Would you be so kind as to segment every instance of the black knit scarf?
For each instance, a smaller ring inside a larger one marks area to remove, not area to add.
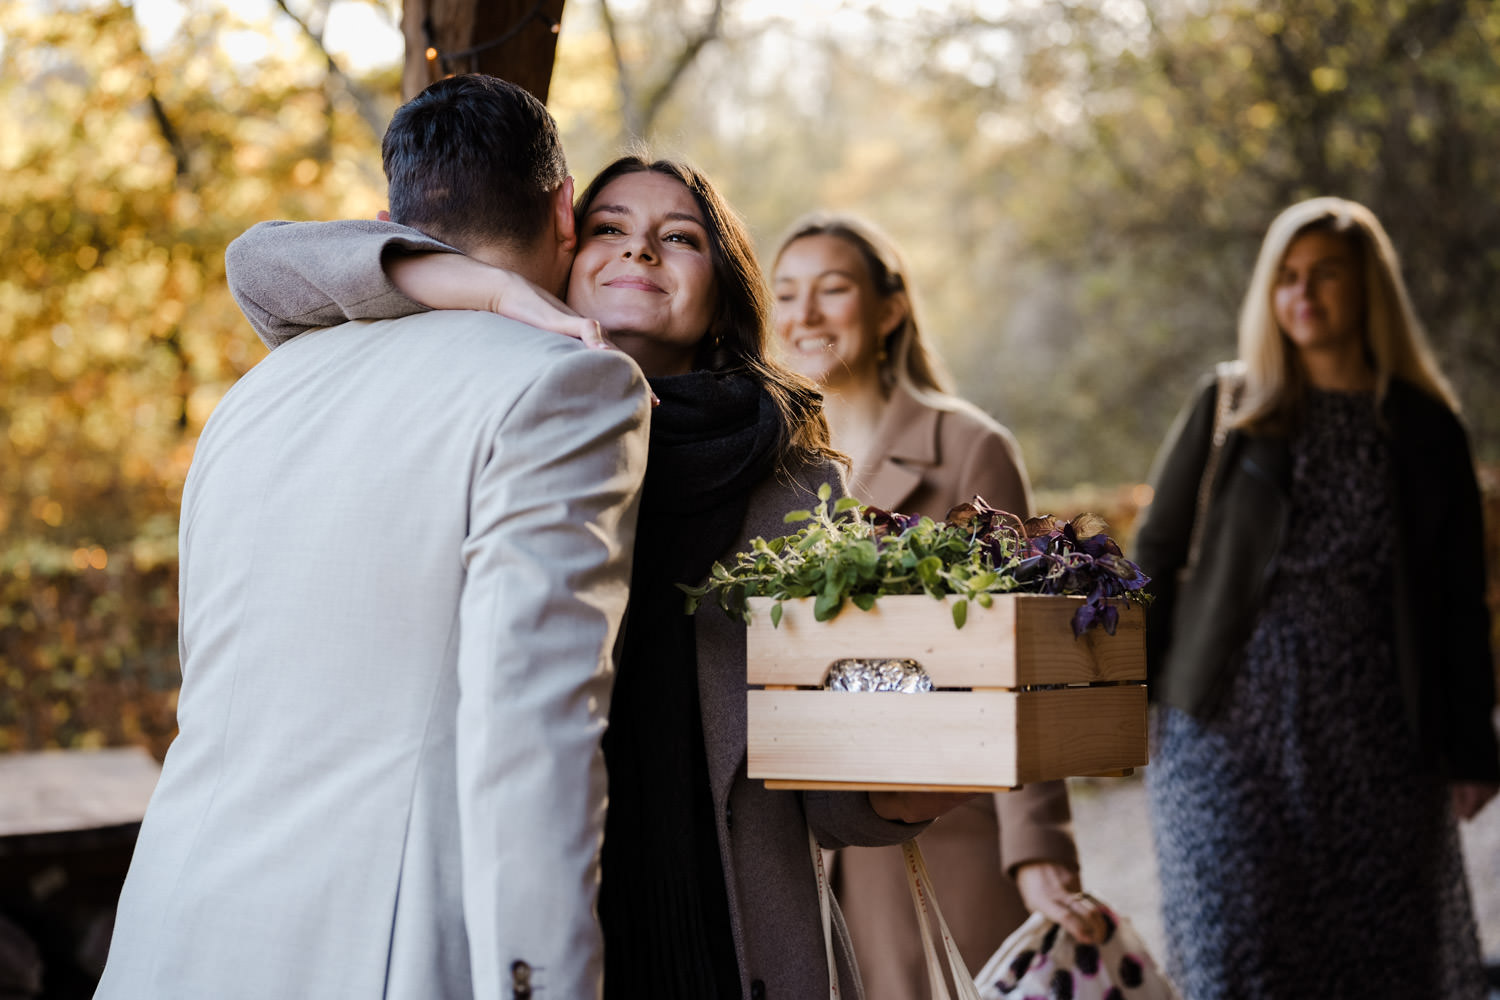
[[[602,857],[600,915],[605,941],[605,996],[611,1000],[638,998],[697,1000],[739,997],[740,985],[710,789],[698,694],[694,629],[675,583],[698,583],[740,534],[750,491],[769,474],[785,432],[782,418],[767,394],[749,377],[701,372],[650,380],[662,404],[652,413],[648,464],[639,515],[629,609],[604,748],[609,775],[609,806]]]

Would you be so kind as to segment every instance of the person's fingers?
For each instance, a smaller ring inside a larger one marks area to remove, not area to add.
[[[618,349],[605,332],[602,326],[598,321],[580,317],[578,321],[580,332],[580,338],[588,347],[600,349]]]
[[[1075,910],[1069,897],[1049,897],[1039,901],[1036,909],[1050,920],[1059,925],[1075,940],[1086,943],[1093,943],[1095,939],[1091,925],[1082,912]]]
[[[1097,901],[1085,893],[1077,892],[1058,900],[1048,900],[1047,903],[1056,908],[1060,915],[1049,917],[1066,929],[1071,936],[1080,943],[1097,944],[1102,942],[1107,932],[1107,923],[1103,909]],[[1043,913],[1048,912],[1044,906]]]
[[[1108,922],[1103,907],[1095,900],[1086,894],[1079,894],[1071,904],[1072,908],[1082,912],[1083,918],[1089,929],[1087,938],[1079,938],[1090,943],[1102,943],[1108,931]]]
[[[1075,938],[1082,942],[1094,944],[1101,943],[1105,932],[1105,923],[1102,908],[1088,894],[1080,893],[1070,898],[1068,906],[1071,912],[1077,916],[1084,929],[1074,934]]]

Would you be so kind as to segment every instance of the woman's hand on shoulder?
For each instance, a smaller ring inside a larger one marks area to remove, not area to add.
[[[487,311],[511,318],[535,327],[579,339],[591,348],[616,349],[605,333],[600,323],[580,315],[560,299],[523,277],[512,272],[494,269],[507,280],[498,281],[486,306]]]
[[[615,345],[609,340],[598,322],[581,316],[554,295],[517,273],[456,253],[391,254],[385,263],[386,273],[398,290],[409,298],[432,309],[465,309],[491,312],[545,330],[579,339],[589,347],[613,349]]]

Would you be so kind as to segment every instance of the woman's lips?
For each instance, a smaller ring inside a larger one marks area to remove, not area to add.
[[[605,282],[606,287],[631,289],[661,293],[665,291],[659,285],[645,278],[630,276],[622,276]]]
[[[823,335],[796,337],[792,342],[793,348],[800,353],[807,354],[814,354],[829,351],[833,346],[834,340],[831,336]]]

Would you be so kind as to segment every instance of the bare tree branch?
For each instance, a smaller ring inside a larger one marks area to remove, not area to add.
[[[164,140],[172,151],[175,164],[175,172],[179,185],[187,183],[190,175],[190,164],[188,152],[179,134],[173,125],[153,86],[147,97],[152,116]]]
[[[616,22],[607,0],[599,0],[600,11],[615,64],[620,95],[621,110],[627,134],[634,136],[641,136],[644,129],[634,101],[634,89],[630,71],[626,64]]]
[[[626,133],[632,138],[642,138],[647,134],[681,79],[707,45],[721,37],[725,0],[716,0],[704,23],[688,38],[659,80],[638,101],[632,73],[626,63],[618,24],[607,0],[599,0],[601,16],[615,63],[621,100],[621,112]]]
[[[715,0],[714,6],[702,27],[690,38],[660,82],[653,88],[645,101],[641,114],[641,134],[650,127],[683,74],[687,71],[705,46],[719,37],[721,32],[724,6],[723,0]]]
[[[369,91],[352,79],[342,70],[326,47],[321,26],[316,27],[293,11],[288,5],[287,0],[275,0],[277,7],[298,26],[305,36],[316,46],[326,62],[329,76],[354,102],[360,117],[377,137],[382,136],[385,130],[387,115]]]

